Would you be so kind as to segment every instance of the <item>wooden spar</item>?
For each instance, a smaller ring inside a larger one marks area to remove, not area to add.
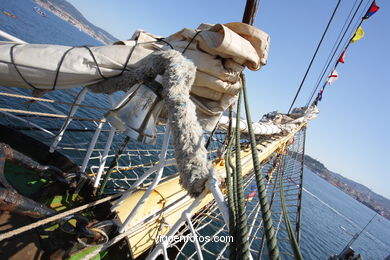
[[[243,17],[242,22],[248,24],[253,25],[255,17],[257,12],[258,4],[258,0],[247,0]]]
[[[182,188],[179,183],[179,178],[175,177],[158,185],[153,191],[143,206],[135,215],[132,222],[127,228],[134,231],[127,239],[133,258],[136,258],[153,246],[158,235],[165,235],[181,216],[184,210],[188,208],[194,200]],[[258,145],[259,153],[259,161],[261,162],[265,160],[275,152],[277,152],[288,144],[296,133],[307,124],[300,124],[293,132],[283,135],[270,136],[266,138]],[[123,223],[144,193],[146,189],[140,189],[132,194],[119,205],[115,209],[119,222]],[[252,171],[253,167],[251,149],[241,151],[242,163],[242,174],[247,175]],[[201,201],[192,213],[196,213],[213,201],[213,196],[209,192]],[[226,176],[224,164],[220,161],[213,163],[214,169],[222,176]],[[154,218],[149,217],[154,215]],[[143,220],[148,219],[148,221]]]

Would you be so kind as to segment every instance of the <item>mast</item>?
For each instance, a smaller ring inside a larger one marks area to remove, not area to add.
[[[256,16],[258,7],[258,0],[247,0],[245,8],[243,17],[242,22],[248,24],[253,25],[255,16]]]

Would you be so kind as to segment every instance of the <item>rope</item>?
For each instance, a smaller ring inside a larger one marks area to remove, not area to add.
[[[66,105],[76,106],[93,109],[100,110],[105,110],[105,112],[108,108],[99,107],[86,105],[76,104],[68,102],[66,102],[50,99],[33,97],[29,96],[26,96],[18,94],[8,93],[4,92],[0,92],[0,96],[4,96],[9,97],[19,98],[31,100],[44,102],[61,104]]]
[[[229,223],[229,234],[234,237],[235,237],[236,212],[235,210],[234,195],[232,179],[232,175],[230,166],[227,162],[231,156],[231,149],[233,141],[233,138],[230,138],[229,143],[228,141],[227,151],[225,156],[226,182],[227,187],[228,195],[229,219],[230,219]],[[236,244],[234,239],[230,244],[229,247],[230,252],[229,259],[236,259]]]
[[[196,37],[196,35],[197,37],[199,33],[203,31],[197,31],[193,37],[191,39],[187,45],[182,52],[182,54],[184,54],[190,45]]]
[[[306,137],[306,128],[304,128],[301,130],[303,133],[303,141],[302,145],[301,162],[300,182],[299,186],[298,201],[297,215],[296,230],[296,234],[298,245],[300,242],[300,236],[301,216],[302,202],[303,186],[304,166],[305,145]]]
[[[61,118],[66,118],[69,116],[65,115],[55,114],[47,113],[32,111],[23,110],[15,109],[4,108],[0,108],[0,112],[20,113],[24,114],[40,116],[48,117]],[[72,119],[82,121],[88,121],[101,122],[105,122],[105,120],[101,120],[89,118],[71,117]]]
[[[273,203],[276,195],[277,189],[276,190],[277,185],[277,181],[276,181],[279,176],[279,171],[276,171],[275,176],[276,174],[275,179],[272,189],[271,198],[269,204],[269,208],[272,208]],[[261,242],[261,247],[260,251],[258,255],[258,259],[260,260],[264,249],[265,238],[266,240],[265,232],[263,232]],[[274,160],[277,161],[275,160],[279,161],[279,163],[277,163],[278,167],[279,167],[280,162],[281,158],[281,154],[278,154]],[[269,182],[267,189],[266,187],[266,193],[267,191],[267,190],[270,185],[270,183]],[[278,232],[278,231],[276,229],[275,234],[276,237]],[[278,225],[279,227],[280,223],[280,221]]]
[[[209,145],[210,147],[211,142],[213,139],[213,137],[219,125],[219,121],[218,121],[214,128],[210,134],[210,135],[206,143],[205,148],[208,149]]]
[[[237,218],[236,229],[237,231],[236,236],[238,240],[237,243],[237,255],[238,259],[250,259],[250,255],[248,238],[247,221],[244,196],[242,175],[241,160],[240,137],[240,120],[236,120],[235,136],[236,144],[236,172],[237,200],[238,207],[237,208]],[[241,111],[242,91],[240,91],[237,103],[237,113],[236,118],[239,119]]]
[[[261,208],[262,216],[264,224],[265,232],[266,237],[269,256],[270,259],[280,259],[279,253],[279,249],[277,244],[277,240],[273,226],[271,215],[270,207],[267,199],[266,188],[264,184],[262,176],[261,171],[260,163],[258,159],[258,154],[256,145],[256,141],[252,127],[251,121],[252,123],[247,97],[246,82],[244,74],[241,74],[243,87],[244,101],[248,130],[248,135],[249,133],[251,147],[254,170],[258,191],[258,195]],[[239,116],[236,117],[239,118]]]
[[[52,90],[55,90],[57,83],[60,71],[60,70],[65,59],[66,55],[74,49],[79,48],[85,48],[91,56],[96,68],[99,75],[102,79],[106,79],[121,76],[126,70],[127,67],[133,53],[135,49],[139,44],[137,39],[133,48],[130,49],[129,53],[126,58],[125,62],[119,74],[113,76],[107,77],[102,74],[99,64],[98,64],[95,56],[89,46],[75,46],[71,47],[63,53],[56,68],[54,81],[52,86]],[[20,71],[15,62],[14,55],[14,48],[20,44],[14,44],[10,49],[10,57],[11,63],[22,80],[29,86],[34,90],[39,89],[32,84],[26,80]],[[141,44],[146,44],[150,42],[145,42]],[[5,61],[0,61],[0,62],[4,62]]]
[[[302,260],[303,258],[297,241],[290,223],[289,216],[287,211],[286,206],[284,191],[283,182],[284,170],[281,171],[279,186],[280,188],[280,194],[281,204],[283,215],[285,222],[287,232],[289,237],[289,241],[293,250],[294,255],[295,259]]]
[[[232,237],[236,237],[236,232],[235,228],[236,224],[236,214],[237,216],[236,207],[237,203],[235,195],[234,186],[234,171],[232,175],[230,170],[235,168],[232,168],[231,153],[232,146],[234,142],[234,138],[232,134],[233,110],[233,106],[229,106],[229,122],[227,135],[224,141],[228,140],[228,143],[226,145],[225,163],[226,171],[226,182],[228,194],[228,198],[229,216],[230,220],[228,224],[229,224],[229,233]],[[234,239],[229,245],[229,249],[230,253],[229,255],[229,259],[236,259],[237,254],[236,249],[236,242]]]
[[[10,56],[11,62],[13,65],[18,74],[23,81],[34,90],[37,89],[34,85],[33,85],[24,78],[17,66],[14,59],[14,48],[20,44],[14,44],[10,49]]]
[[[332,21],[341,1],[342,0],[338,0],[338,2],[335,8],[329,21],[319,43],[318,44],[314,54],[311,60],[303,78],[298,89],[294,98],[292,102],[288,111],[289,114],[298,96],[310,69],[314,60],[321,45],[323,40]]]
[[[95,206],[106,202],[119,197],[123,195],[126,192],[122,192],[122,193],[115,194],[98,200],[81,206],[75,208],[58,214],[27,225],[21,227],[5,233],[1,234],[0,235],[0,241],[7,239],[28,231],[49,223],[63,218],[78,212]]]
[[[309,105],[319,87],[321,82],[324,78],[326,74],[324,74],[328,71],[330,64],[331,64],[334,57],[337,52],[337,51],[344,39],[357,13],[360,8],[361,4],[362,4],[363,0],[361,0],[352,17],[348,24],[348,25],[338,43],[336,48],[335,48],[331,58],[329,60],[318,81],[313,91],[312,92],[310,97],[306,105],[307,106]],[[342,50],[346,50],[346,46],[345,48]],[[336,65],[336,63],[334,67],[335,69]],[[325,86],[326,84],[328,82],[325,82]],[[351,12],[353,10],[352,8]]]
[[[158,41],[160,41],[165,43],[166,44],[173,50],[175,49],[169,42],[164,39],[166,38],[154,38]]]
[[[77,47],[72,47],[70,48],[66,51],[65,51],[63,55],[62,55],[57,67],[55,76],[52,88],[52,90],[56,90],[55,89],[57,82],[60,70],[60,69],[67,54],[72,50],[76,48]]]
[[[237,184],[236,177],[237,177],[236,173],[236,169],[232,161],[231,150],[232,148],[235,144],[235,133],[233,133],[232,140],[232,144],[230,148],[229,155],[227,158],[228,160],[228,164],[232,171],[232,179],[233,197],[233,202],[235,218],[234,217],[234,222],[232,222],[236,228],[237,216],[238,201],[237,196]],[[234,229],[235,231],[235,228]]]
[[[124,139],[123,143],[122,143],[120,148],[111,163],[106,173],[103,181],[97,193],[97,195],[102,195],[104,191],[104,189],[112,172],[113,172],[114,167],[116,166],[119,160],[120,156],[123,152],[127,145],[130,139],[129,135],[128,137],[127,135]]]

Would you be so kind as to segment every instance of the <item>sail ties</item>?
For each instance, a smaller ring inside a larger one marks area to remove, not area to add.
[[[172,131],[173,139],[173,143],[177,165],[180,175],[180,184],[187,190],[191,196],[196,196],[202,192],[211,170],[211,165],[207,159],[207,151],[205,147],[205,142],[203,138],[203,130],[197,119],[195,105],[190,99],[190,90],[195,78],[196,68],[193,63],[181,55],[178,51],[172,50],[160,51],[152,53],[130,67],[124,72],[122,76],[106,79],[90,87],[93,92],[111,93],[118,90],[126,90],[135,84],[142,83],[146,85],[155,79],[157,75],[162,75],[162,86],[161,95],[165,104],[169,121]]]

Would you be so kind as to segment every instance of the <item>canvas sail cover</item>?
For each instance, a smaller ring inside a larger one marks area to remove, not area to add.
[[[310,120],[314,120],[320,112],[317,106],[313,105],[309,107],[299,107],[293,109],[291,114],[284,114],[280,112],[275,111],[265,114],[259,122],[252,122],[252,127],[254,135],[270,135],[289,132],[293,131],[299,124],[306,123]],[[224,115],[223,115],[219,122],[219,128],[228,130],[229,125],[229,117]],[[240,123],[240,132],[243,134],[248,134],[248,128],[247,121],[241,118]],[[237,119],[234,116],[232,119],[232,127],[235,128]]]
[[[106,78],[120,75],[125,66],[131,66],[153,52],[174,48],[193,61],[197,68],[196,78],[191,90],[191,99],[196,104],[198,119],[205,130],[211,130],[227,107],[234,102],[242,85],[240,75],[245,66],[254,71],[260,69],[267,61],[269,46],[269,36],[255,27],[241,23],[230,23],[213,25],[203,24],[195,30],[186,28],[162,40],[151,34],[138,30],[129,41],[122,41],[110,46],[92,47],[73,47],[57,45],[0,43],[0,84],[6,86],[52,90],[63,89],[83,85],[90,86]]]

